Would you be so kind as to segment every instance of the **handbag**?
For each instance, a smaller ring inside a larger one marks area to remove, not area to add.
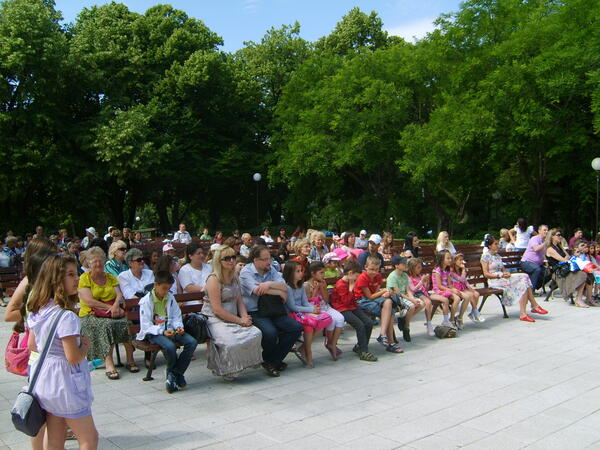
[[[112,318],[112,313],[111,315],[110,310],[98,308],[92,308],[92,309],[94,316],[102,318]],[[105,303],[108,305],[114,305],[114,300]]]
[[[264,294],[259,297],[258,302],[258,316],[265,318],[269,318],[278,317],[286,315],[286,310],[281,297],[277,295],[268,294]]]
[[[27,329],[24,334],[23,339],[19,343],[20,333],[13,332],[5,351],[5,366],[7,371],[11,373],[23,376],[27,376],[29,358],[31,353],[27,346],[29,335],[29,329]]]
[[[198,343],[203,343],[212,338],[208,329],[208,318],[205,314],[199,313],[188,313],[183,319],[183,323],[185,332],[195,338]]]
[[[53,323],[41,353],[35,367],[34,372],[29,385],[26,389],[19,392],[11,410],[12,422],[16,429],[32,437],[37,435],[40,429],[46,420],[46,412],[41,406],[33,393],[40,371],[55,335],[57,326],[65,310],[61,309],[54,319]]]
[[[297,322],[301,324],[315,329],[316,330],[327,328],[331,324],[333,320],[331,316],[327,313],[308,313],[296,312],[292,313],[293,317]]]

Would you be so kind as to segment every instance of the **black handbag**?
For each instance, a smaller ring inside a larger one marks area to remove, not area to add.
[[[209,318],[204,314],[200,313],[190,313],[185,316],[183,320],[184,328],[185,332],[190,335],[196,339],[197,343],[204,343],[211,338],[207,323]]]
[[[570,268],[570,264],[565,262],[566,263],[560,263],[555,265],[554,270],[556,276],[560,278],[564,278],[568,276],[571,271]]]
[[[44,346],[43,350],[35,367],[35,370],[30,383],[26,390],[19,392],[11,410],[12,421],[15,428],[29,436],[33,437],[37,435],[42,426],[46,421],[46,412],[41,406],[33,393],[34,388],[42,366],[46,357],[55,334],[58,323],[65,310],[61,309],[53,323]]]
[[[282,299],[279,295],[264,294],[259,297],[258,302],[258,316],[265,318],[271,318],[283,316],[287,314]]]

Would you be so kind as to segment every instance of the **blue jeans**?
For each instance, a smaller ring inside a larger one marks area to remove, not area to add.
[[[176,333],[173,337],[169,337],[162,335],[147,335],[148,341],[152,344],[160,346],[167,361],[167,374],[172,373],[176,375],[183,375],[187,369],[191,360],[193,353],[197,346],[197,342],[195,338],[186,333],[180,335]],[[177,348],[175,344],[176,342],[183,345],[183,349],[179,356],[177,356]]]
[[[253,325],[260,329],[262,334],[263,361],[274,366],[281,364],[302,332],[303,328],[301,324],[286,315],[273,318],[266,318],[258,316],[257,311],[248,313],[252,316]]]
[[[543,265],[539,265],[529,261],[521,261],[521,267],[523,271],[529,275],[531,282],[533,286],[534,290],[541,288],[544,280],[545,268]]]

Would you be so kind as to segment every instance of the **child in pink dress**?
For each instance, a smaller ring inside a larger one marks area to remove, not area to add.
[[[47,426],[48,448],[64,448],[66,426],[74,432],[81,449],[96,449],[98,445],[98,434],[92,417],[91,406],[93,399],[89,369],[86,357],[90,343],[89,339],[81,335],[79,317],[72,311],[78,300],[77,292],[79,280],[76,261],[73,257],[56,255],[48,258],[43,265],[29,297],[27,308],[30,313],[27,319],[27,324],[30,330],[29,347],[32,351],[42,351],[55,318],[62,310],[66,310],[60,318],[46,358],[42,361],[42,365],[38,368],[39,359],[31,366],[30,375],[39,371],[34,393],[43,409],[47,412]]]
[[[460,293],[457,289],[453,287],[450,278],[452,262],[452,255],[449,251],[444,249],[439,251],[436,256],[434,270],[432,271],[433,289],[434,294],[448,299],[448,304],[453,306],[450,313],[444,311],[444,319],[441,326],[458,327],[454,319],[457,310],[461,300]]]
[[[478,309],[479,293],[467,282],[467,273],[464,262],[464,255],[458,253],[453,256],[452,272],[450,276],[451,278],[453,287],[458,290],[463,301],[456,321],[459,328],[462,328],[464,314],[468,305],[471,304],[471,311],[468,316],[473,322],[481,323],[486,320],[482,317],[481,317]]]
[[[426,307],[426,322],[427,332],[429,336],[435,336],[434,329],[432,323],[432,304],[441,305],[443,312],[448,315],[449,306],[447,298],[443,296],[434,294],[429,294],[428,289],[430,281],[430,277],[428,274],[422,275],[423,264],[421,259],[412,257],[408,261],[408,267],[407,271],[409,276],[408,293],[418,299],[423,300]]]

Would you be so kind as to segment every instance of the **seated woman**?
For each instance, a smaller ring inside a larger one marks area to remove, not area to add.
[[[211,337],[208,353],[208,368],[212,370],[215,375],[221,376],[226,380],[232,380],[249,367],[259,367],[262,361],[261,331],[252,325],[252,318],[248,313],[242,298],[242,293],[238,277],[235,272],[236,258],[235,252],[231,247],[221,246],[213,254],[213,272],[206,281],[208,300],[203,307],[202,312],[208,316],[208,327]]]
[[[508,229],[502,228],[500,231],[499,249],[505,251],[509,252],[510,251],[514,251],[515,248],[514,243],[515,243],[514,236],[510,233]]]
[[[453,255],[457,253],[457,251],[452,243],[449,239],[449,235],[447,231],[441,231],[437,237],[436,246],[436,254],[442,250],[447,250]]]
[[[125,261],[125,255],[127,251],[126,245],[122,240],[117,240],[112,242],[109,248],[108,253],[109,260],[105,262],[104,271],[116,277],[121,273],[129,269],[128,265]]]
[[[294,253],[297,255],[291,260],[298,263],[302,266],[304,273],[307,274],[308,272],[309,262],[308,257],[310,253],[310,245],[308,239],[298,239],[294,244]]]
[[[154,281],[154,272],[144,268],[143,252],[136,248],[132,248],[125,254],[125,260],[130,269],[118,275],[119,286],[125,299],[136,298],[142,298],[147,293],[145,288],[149,285],[148,293],[152,288]]]
[[[403,254],[406,258],[410,258],[414,257],[418,259],[420,250],[420,242],[418,236],[413,232],[409,232],[406,237],[403,249]]]
[[[286,234],[286,229],[282,227],[279,230],[279,232],[276,238],[276,242],[279,244],[285,243],[286,244],[287,244],[289,240]]]
[[[183,293],[178,277],[178,272],[180,267],[178,258],[166,255],[162,255],[158,260],[156,264],[154,273],[161,271],[165,271],[171,273],[174,279],[174,282],[171,287],[169,292],[174,295]]]
[[[161,253],[158,249],[154,248],[155,249],[150,249],[146,248],[144,251],[144,261],[145,263],[144,268],[150,270],[155,271],[156,264],[158,260],[161,255]]]
[[[203,247],[196,243],[192,242],[186,246],[187,254],[187,264],[182,267],[179,272],[179,282],[184,293],[197,292],[201,292],[205,290],[206,281],[212,270],[211,265],[204,262],[205,258],[205,255]]]
[[[393,236],[391,232],[383,231],[383,238],[378,251],[383,257],[386,264],[390,264],[393,256],[393,248],[392,250],[393,242]]]
[[[536,322],[526,311],[527,302],[529,301],[532,306],[531,312],[537,314],[547,314],[548,312],[540,306],[535,299],[532,288],[532,284],[528,275],[523,273],[510,273],[504,268],[504,264],[501,257],[498,253],[499,247],[499,243],[498,239],[490,235],[485,239],[484,244],[488,251],[481,256],[481,263],[484,275],[488,280],[488,285],[493,288],[501,289],[504,291],[502,299],[502,303],[506,306],[511,306],[514,302],[518,301],[520,306],[520,320],[527,322]]]
[[[136,232],[134,235],[133,241],[130,243],[133,245],[142,245],[143,243],[143,241],[142,236],[140,232]]]
[[[582,299],[584,289],[586,284],[587,275],[584,271],[562,273],[558,268],[564,262],[568,263],[570,256],[566,250],[561,245],[562,234],[560,230],[553,228],[547,234],[544,244],[546,248],[546,257],[553,274],[553,279],[557,284],[562,294],[564,299],[568,299],[572,294],[576,293],[575,305],[579,307],[587,308],[588,306]]]
[[[312,242],[312,246],[310,250],[308,257],[309,262],[322,262],[324,255],[329,252],[325,244],[325,237],[324,233],[320,232],[314,232],[311,237]]]
[[[133,350],[128,332],[128,323],[121,305],[123,298],[117,278],[110,274],[104,272],[105,255],[101,248],[93,247],[87,250],[90,270],[79,277],[79,290],[80,306],[79,314],[81,322],[82,334],[90,338],[91,343],[88,352],[88,360],[105,359],[106,376],[113,381],[120,378],[119,374],[114,365],[112,354],[113,346],[123,343],[127,354],[127,361],[126,368],[133,373],[140,371],[133,358]]]
[[[355,248],[356,241],[356,237],[354,233],[352,232],[344,232],[340,241],[341,247],[342,249],[346,251],[348,255],[351,255],[352,250],[356,249]]]

